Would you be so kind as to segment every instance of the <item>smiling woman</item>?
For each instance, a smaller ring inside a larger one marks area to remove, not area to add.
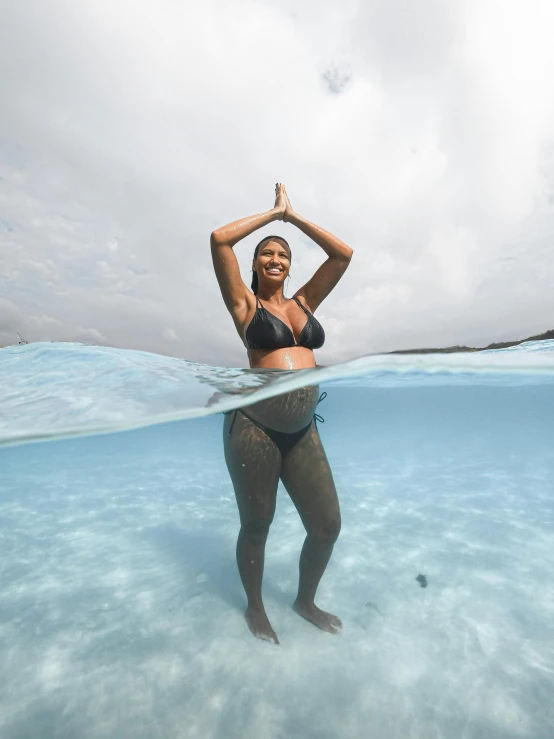
[[[325,397],[316,386],[308,386],[249,406],[247,412],[242,409],[228,412],[224,424],[224,446],[226,463],[234,486],[241,524],[237,545],[237,563],[248,601],[245,617],[252,634],[263,639],[279,643],[265,611],[261,593],[266,541],[275,510],[278,483],[280,478],[299,512],[307,533],[300,560],[300,578],[297,598],[293,606],[296,612],[325,631],[335,634],[342,625],[337,617],[318,608],[314,602],[317,587],[329,560],[340,529],[340,508],[331,470],[316,425],[315,407]],[[313,314],[344,274],[352,255],[352,249],[330,233],[304,219],[294,212],[283,185],[277,184],[275,206],[267,212],[240,220],[214,231],[211,236],[212,257],[223,298],[248,353],[251,368],[271,368],[277,370],[294,370],[316,367],[313,350],[321,347],[325,339],[324,329]],[[283,285],[290,272],[291,250],[287,241],[280,236],[266,236],[256,247],[252,263],[253,278],[251,292],[242,280],[233,246],[244,237],[275,220],[283,220],[297,226],[327,252],[328,258],[305,285],[289,300],[284,297]]]
[[[325,338],[324,330],[315,318],[299,301],[294,295],[292,299],[302,309],[307,316],[307,320],[301,332],[297,341],[292,329],[282,320],[275,316],[262,305],[258,297],[256,301],[256,311],[246,330],[245,338],[248,349],[273,350],[290,347],[303,346],[313,350],[319,348],[323,345]],[[277,236],[267,236],[257,246],[254,253],[253,268],[252,291],[257,297],[258,289],[258,274],[254,267],[257,261],[261,262],[261,268],[265,270],[268,276],[280,277],[285,271],[287,263],[290,267],[291,254],[288,242]]]

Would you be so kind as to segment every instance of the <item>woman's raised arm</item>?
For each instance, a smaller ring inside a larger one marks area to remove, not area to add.
[[[286,204],[286,210],[283,220],[296,226],[322,248],[327,253],[328,258],[316,271],[310,280],[294,294],[303,297],[309,309],[314,312],[336,285],[346,270],[353,254],[353,250],[338,238],[324,229],[306,220],[293,210],[285,190]]]
[[[232,248],[238,242],[256,230],[276,220],[283,220],[286,206],[283,186],[277,183],[275,206],[267,212],[240,219],[213,231],[210,238],[211,250],[214,268],[226,307],[233,315],[238,311],[246,307],[246,297],[248,289],[241,277],[238,262]]]

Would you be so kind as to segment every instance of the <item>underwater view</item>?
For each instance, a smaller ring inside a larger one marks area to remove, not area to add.
[[[554,57],[552,0],[366,1],[172,0],[20,0],[4,4],[0,29],[0,336],[0,739],[554,739]]]
[[[69,343],[36,343],[0,349],[0,665],[0,736],[4,739],[99,737],[318,738],[551,739],[554,717],[551,698],[554,679],[554,341],[537,341],[506,349],[464,354],[372,355],[335,365],[293,372],[221,368],[146,352]],[[311,386],[318,388],[318,431],[323,442],[340,501],[342,527],[317,593],[317,604],[341,619],[338,634],[321,630],[293,610],[305,527],[281,482],[266,544],[263,601],[280,644],[253,638],[244,617],[246,601],[234,555],[241,521],[224,455],[223,428],[232,411]]]

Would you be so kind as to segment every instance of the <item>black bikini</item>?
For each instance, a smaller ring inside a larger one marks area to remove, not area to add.
[[[300,346],[311,349],[320,349],[325,340],[325,334],[321,325],[313,315],[295,298],[291,298],[299,305],[307,316],[307,321],[299,337],[298,342],[296,342],[292,331],[285,323],[267,310],[256,297],[256,311],[246,331],[245,337],[247,345],[250,349],[272,350]]]
[[[307,321],[296,343],[292,330],[281,320],[268,311],[256,296],[256,311],[246,331],[245,336],[247,346],[252,349],[271,350],[300,346],[311,349],[319,349],[325,341],[325,334],[322,326],[313,315],[300,303],[296,297],[292,298],[302,309],[307,316]],[[239,411],[266,434],[276,445],[283,457],[296,445],[309,430],[314,420],[323,424],[324,420],[319,414],[315,414],[311,422],[305,427],[295,432],[279,432],[258,422],[240,408],[225,414],[231,413],[235,414],[230,426],[229,433],[230,436],[236,419],[236,413]],[[323,392],[318,400],[318,404],[326,397],[327,393]]]
[[[320,415],[316,413],[311,421],[303,428],[295,432],[280,432],[261,424],[241,409],[235,409],[237,410],[225,412],[224,415],[234,413],[229,432],[230,436],[236,419],[236,413],[239,411],[270,438],[277,447],[283,457],[296,445],[309,430],[315,419],[317,429],[317,422],[324,423],[324,419]],[[326,398],[327,392],[323,391],[320,396],[317,405]]]

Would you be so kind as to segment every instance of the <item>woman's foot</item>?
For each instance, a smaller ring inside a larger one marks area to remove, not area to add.
[[[248,607],[245,613],[245,619],[253,635],[263,640],[279,644],[279,641],[276,634],[273,629],[263,608],[256,608]]]
[[[321,629],[327,632],[335,634],[342,628],[342,623],[339,618],[332,614],[324,611],[320,609],[314,604],[307,606],[296,600],[292,607],[297,613],[307,620],[313,623]]]

